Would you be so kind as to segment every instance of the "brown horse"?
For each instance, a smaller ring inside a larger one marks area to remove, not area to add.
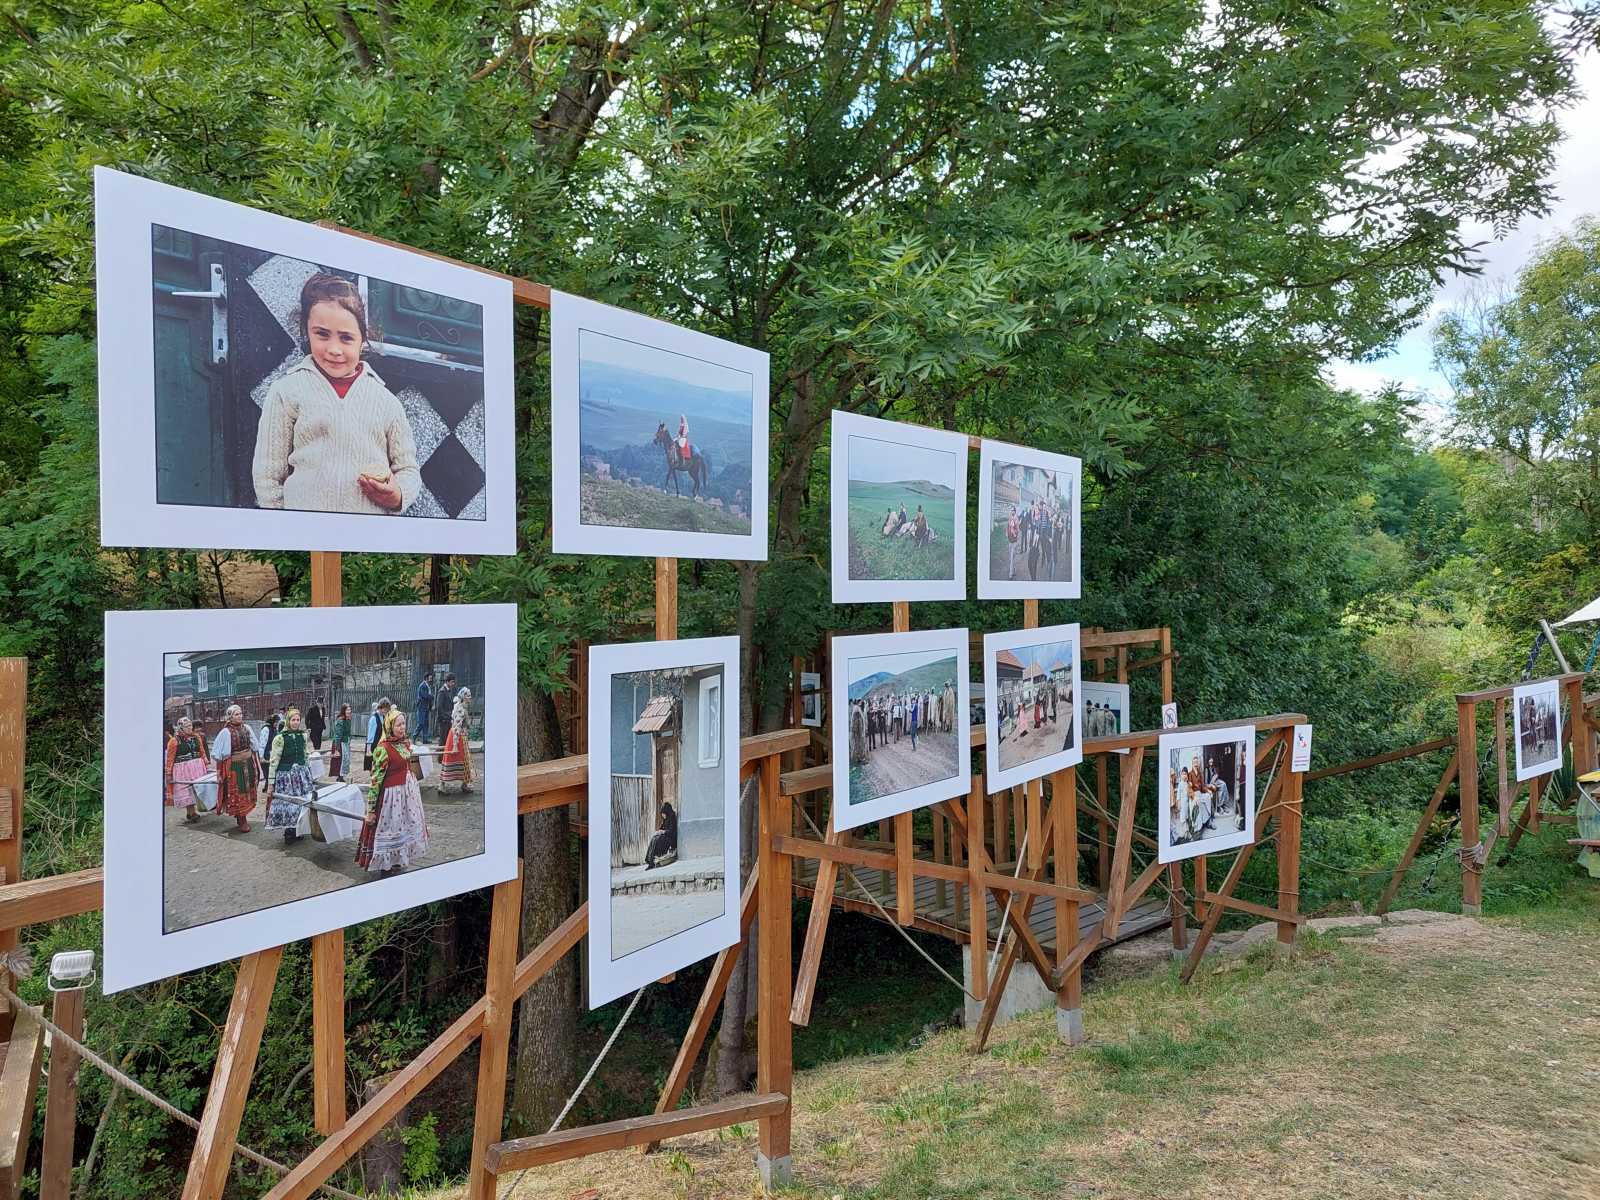
[[[677,477],[679,471],[686,472],[691,482],[691,498],[697,498],[706,490],[710,473],[709,461],[699,449],[691,444],[689,460],[685,461],[680,454],[675,440],[669,432],[665,423],[661,423],[653,440],[664,452],[666,473],[661,486],[664,491],[668,480],[672,483],[676,495],[682,496]]]

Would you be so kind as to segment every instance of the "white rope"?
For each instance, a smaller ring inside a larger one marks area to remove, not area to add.
[[[623,1029],[628,1022],[649,984],[637,990],[616,1026],[581,1080],[547,1131],[547,1135],[555,1133],[570,1113],[612,1048]],[[516,1176],[507,1195],[507,1200],[514,1196],[524,1179],[533,1168],[526,1168]]]
[[[53,1044],[59,1043],[108,1076],[112,1082],[151,1104],[164,1113],[198,1132],[199,1122],[114,1066],[29,1005],[8,987],[0,985],[0,993],[19,1011],[28,1010],[30,1017],[50,1032]],[[288,1175],[292,1168],[260,1153],[241,1143],[235,1142],[234,1152],[281,1175]],[[363,1197],[323,1182],[320,1187],[324,1191],[343,1200],[367,1200]]]

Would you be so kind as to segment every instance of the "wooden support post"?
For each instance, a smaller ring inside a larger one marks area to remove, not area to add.
[[[839,862],[822,857],[818,862],[805,941],[795,980],[790,1011],[790,1023],[803,1026],[808,1025],[839,874]],[[824,833],[824,844],[839,845],[845,840],[845,835],[835,832],[831,818]]]
[[[896,918],[900,926],[913,926],[916,917],[915,904],[915,877],[913,871],[913,813],[905,812],[896,815],[894,819],[897,894],[896,899]]]
[[[1160,631],[1159,652],[1161,656],[1160,671],[1161,699],[1163,704],[1171,703],[1174,698],[1174,688],[1172,642],[1172,633],[1170,627],[1163,626]]]
[[[985,799],[983,792],[984,782],[982,776],[973,776],[967,806],[967,857],[970,879],[968,886],[969,913],[968,920],[971,993],[977,1001],[984,1001],[988,994],[987,891],[981,879],[983,864],[987,856],[984,846],[984,821]]]
[[[1166,871],[1168,879],[1172,953],[1174,957],[1182,957],[1186,955],[1188,940],[1186,919],[1187,913],[1184,897],[1183,870],[1181,862],[1175,862],[1167,865]]]
[[[1002,868],[1009,862],[1010,852],[1011,807],[1009,803],[1009,791],[1002,790],[991,797],[994,807],[993,860],[998,868]]]
[[[938,807],[930,808],[930,816],[933,846],[932,850],[934,862],[946,863],[945,819],[942,812]],[[947,881],[941,877],[935,884],[935,905],[941,912],[949,907],[949,890]]]
[[[315,1128],[326,1137],[342,1128],[347,1118],[346,1079],[345,938],[343,928],[312,936],[313,998],[313,1114]],[[342,555],[337,552],[312,551],[311,556],[311,602],[314,607],[338,607],[342,605]]]
[[[1546,784],[1549,779],[1548,775],[1536,776],[1529,781],[1529,800],[1527,808],[1528,824],[1528,831],[1535,834],[1539,832],[1541,817],[1541,805]]]
[[[790,1021],[792,976],[791,922],[792,858],[774,850],[772,838],[792,833],[792,805],[780,792],[778,758],[770,755],[761,762],[759,799],[758,896],[760,931],[758,946],[758,1037],[757,1092],[792,1097],[792,1035]],[[760,1118],[758,1167],[763,1186],[769,1190],[787,1185],[791,1178],[791,1106],[787,1104],[780,1113]]]
[[[1600,766],[1600,755],[1597,755],[1594,722],[1584,701],[1583,688],[1584,679],[1580,677],[1567,683],[1569,712],[1568,725],[1575,774],[1582,775]]]
[[[32,1134],[39,1078],[44,1054],[43,1038],[44,1030],[37,1018],[38,1009],[26,1007],[15,1014],[0,1071],[0,1199],[18,1200],[27,1165],[29,1139]]]
[[[1043,833],[1042,818],[1042,780],[1035,779],[1025,785],[1026,822],[1028,833],[1027,869],[1037,871],[1043,867],[1048,851]]]
[[[1462,853],[1462,911],[1464,915],[1479,916],[1482,912],[1482,884],[1481,865],[1468,861],[1468,853],[1479,845],[1479,802],[1478,789],[1479,769],[1477,749],[1476,704],[1473,700],[1458,700],[1458,718],[1457,739],[1460,785],[1460,826]]]
[[[1109,812],[1107,758],[1104,753],[1095,758],[1096,776],[1096,795],[1099,811],[1095,821],[1098,853],[1096,883],[1103,892],[1108,887],[1112,844],[1110,823],[1107,816]]]
[[[1137,794],[1144,754],[1144,746],[1132,748],[1122,760],[1120,806],[1111,873],[1107,886],[1101,933],[1108,941],[1116,938],[1125,906],[1125,889],[1129,870]]]
[[[1500,836],[1509,833],[1510,812],[1514,794],[1509,782],[1506,737],[1506,724],[1507,702],[1504,696],[1494,699],[1494,731],[1498,778],[1497,805],[1497,831]]]
[[[1069,887],[1078,887],[1078,825],[1076,795],[1076,766],[1055,773],[1052,783],[1054,822],[1053,856],[1055,883]],[[1081,967],[1065,972],[1057,993],[1056,1025],[1059,1038],[1069,1046],[1081,1045],[1085,1039],[1082,1006]],[[1068,954],[1080,941],[1078,902],[1058,899],[1055,903],[1056,965],[1058,972],[1064,966]]]
[[[278,970],[284,953],[281,946],[248,955],[239,961],[233,997],[221,1038],[212,1079],[196,1136],[181,1200],[220,1200],[228,1180],[231,1162]]]
[[[1375,910],[1379,916],[1387,912],[1401,886],[1402,882],[1422,843],[1447,791],[1458,773],[1460,758],[1458,753],[1452,753],[1429,802],[1426,806],[1406,850],[1397,864]]]
[[[79,1055],[56,1038],[50,1046],[48,1095],[46,1108],[39,1190],[40,1200],[69,1200],[75,1135]],[[74,987],[53,992],[51,1020],[71,1037],[81,1041],[83,1036],[85,987]]]
[[[1206,855],[1196,857],[1193,861],[1193,868],[1195,885],[1194,914],[1197,921],[1204,921],[1206,914],[1204,907],[1204,897],[1208,891]]]
[[[485,1157],[490,1147],[502,1139],[512,1015],[515,1002],[514,982],[522,893],[522,864],[519,859],[514,877],[493,887],[485,986],[483,1028],[479,1041],[479,1057],[475,1107],[473,1148],[469,1167],[468,1200],[493,1200],[496,1178],[485,1168]]]
[[[21,881],[26,734],[25,729],[28,675],[26,658],[5,658],[0,660],[0,788],[10,792],[12,819],[6,836],[0,837],[0,883],[13,884]],[[14,1019],[8,1004],[0,1000],[0,1042],[9,1037]],[[15,950],[19,944],[19,931],[13,927],[0,930],[0,951]],[[0,971],[0,981],[12,987],[15,983],[9,972]]]
[[[1303,773],[1289,771],[1283,778],[1276,818],[1278,825],[1277,865],[1278,869],[1278,909],[1287,916],[1278,920],[1277,941],[1280,952],[1292,950],[1299,927],[1295,918],[1299,910],[1299,863],[1302,817]]]
[[[661,640],[677,640],[678,633],[678,558],[658,557],[655,561],[655,595],[656,639]]]

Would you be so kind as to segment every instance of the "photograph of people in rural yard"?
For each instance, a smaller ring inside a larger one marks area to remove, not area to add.
[[[848,660],[849,805],[868,803],[956,775],[968,737],[965,715],[959,711],[957,687],[958,657],[948,650],[854,656]]]
[[[587,328],[578,334],[579,499],[581,524],[645,529],[747,535],[751,532],[754,399],[754,378],[748,372]]]
[[[1162,789],[1160,818],[1162,851],[1180,858],[1237,845],[1250,839],[1254,803],[1251,761],[1253,739],[1237,737],[1238,730],[1224,730],[1195,735],[1163,736],[1159,756]]]
[[[164,654],[161,774],[164,932],[172,932],[484,853],[485,821],[482,791],[463,786],[451,793],[441,788],[441,747],[421,737],[436,704],[449,697],[448,729],[457,755],[456,781],[482,776],[482,712],[474,712],[468,680],[480,685],[484,675],[484,638],[180,651]],[[448,681],[439,693],[432,681]],[[364,749],[352,755],[352,739]]]
[[[1559,769],[1562,761],[1559,684],[1553,679],[1517,688],[1512,699],[1516,753],[1516,773],[1518,782]]]
[[[1029,644],[999,651],[995,657],[996,689],[995,695],[998,759],[1002,771],[1076,747],[1073,680],[1076,645],[1072,640]]]
[[[611,676],[610,959],[616,960],[724,915],[728,881],[724,831],[727,796],[727,749],[724,745],[724,669],[720,663],[620,673]]]

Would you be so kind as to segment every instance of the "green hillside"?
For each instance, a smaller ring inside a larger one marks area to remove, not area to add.
[[[745,535],[750,532],[749,520],[712,507],[704,502],[614,480],[604,480],[586,476],[580,479],[581,520],[584,524],[633,527],[692,532]]]
[[[955,507],[952,489],[924,481],[877,483],[851,480],[848,486],[848,522],[850,578],[860,580],[930,580],[954,577],[954,545]],[[909,537],[883,537],[882,530],[887,511],[903,506],[912,518],[919,503],[937,540],[927,545],[916,546]]]
[[[866,695],[870,696],[882,694],[921,691],[939,691],[956,681],[956,658],[953,656],[925,664],[898,675],[892,676],[873,687]]]

